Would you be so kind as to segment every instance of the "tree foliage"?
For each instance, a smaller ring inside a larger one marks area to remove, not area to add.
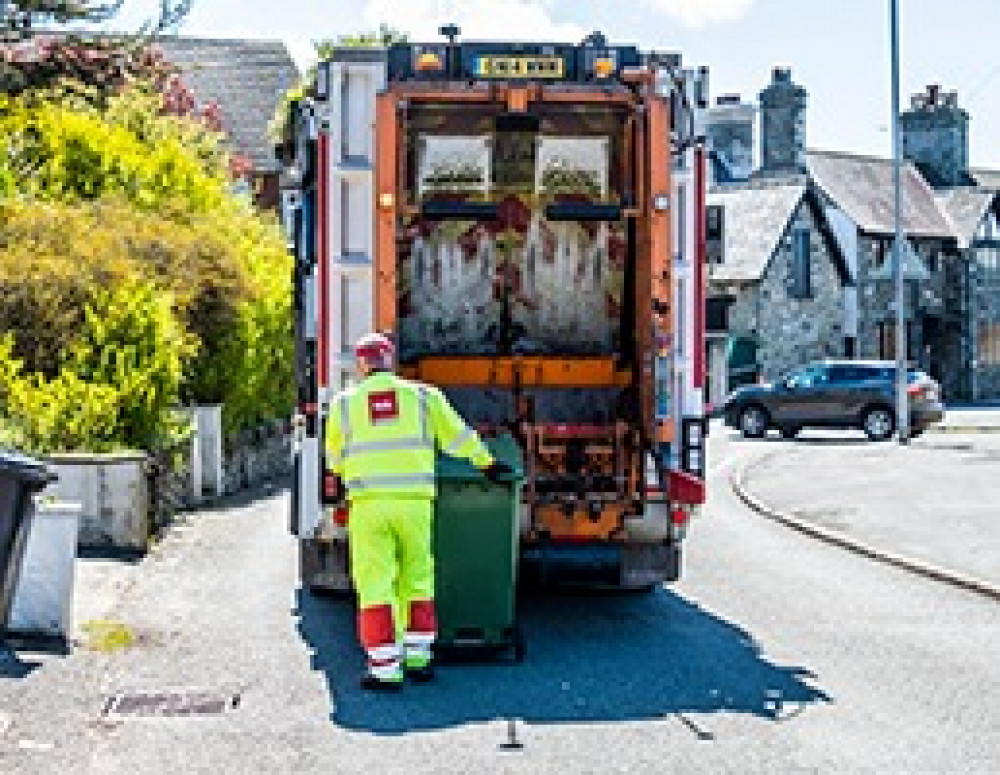
[[[335,49],[343,47],[362,48],[388,47],[396,43],[404,43],[408,41],[408,34],[382,23],[377,31],[369,31],[339,36],[334,39],[325,39],[314,41],[313,45],[317,58],[321,62],[330,59]],[[269,135],[276,141],[283,140],[287,128],[288,112],[292,102],[299,101],[310,95],[315,87],[317,75],[317,66],[312,64],[298,84],[286,91],[276,108],[268,129]]]
[[[137,33],[108,35],[59,28],[69,25],[104,23],[115,16],[122,2],[90,2],[83,0],[6,0],[0,8],[0,91],[16,95],[32,89],[47,89],[61,83],[82,84],[85,92],[99,102],[136,80],[162,84],[173,70],[151,43],[160,32],[177,26],[190,10],[193,0],[159,0],[159,15],[147,21]]]
[[[9,0],[1,6],[0,27],[12,32],[23,32],[39,26],[50,26],[75,22],[85,22],[98,23],[108,21],[122,8],[123,0],[96,3],[85,0]]]
[[[36,452],[154,447],[173,433],[172,408],[181,403],[223,403],[226,428],[233,432],[289,413],[293,394],[293,341],[290,282],[291,259],[275,218],[259,214],[229,189],[229,160],[211,115],[192,115],[189,100],[167,105],[155,84],[143,82],[111,96],[101,108],[84,93],[87,87],[35,89],[16,96],[0,95],[0,231],[0,445],[13,443]]]
[[[114,192],[146,210],[181,212],[203,212],[220,206],[226,195],[228,180],[226,157],[220,144],[221,136],[200,124],[159,113],[160,96],[134,89],[114,98],[105,112],[61,100],[42,98],[36,93],[31,98],[13,99],[0,95],[0,140],[6,147],[0,163],[0,194],[13,188],[24,197],[41,200],[93,200]]]
[[[0,29],[15,34],[25,34],[40,27],[50,29],[55,26],[76,23],[102,24],[114,18],[124,4],[124,0],[5,0],[0,6]],[[190,11],[194,0],[158,0],[158,15],[146,22],[140,32],[154,33],[174,28],[181,23]]]
[[[409,35],[382,22],[377,31],[368,31],[351,34],[342,35],[334,39],[326,39],[315,42],[314,46],[321,62],[331,56],[334,49],[341,47],[352,47],[369,48],[388,47],[396,43],[406,43]]]
[[[0,381],[0,414],[26,422],[29,413],[80,397],[79,382],[113,389],[115,421],[109,434],[96,420],[79,420],[91,430],[47,437],[44,427],[64,432],[53,424],[31,426],[30,441],[38,452],[70,448],[85,436],[93,444],[147,448],[163,438],[171,407],[183,403],[223,403],[226,428],[233,431],[288,414],[293,394],[293,337],[289,280],[292,264],[277,224],[232,201],[217,210],[196,214],[181,223],[107,198],[90,203],[0,203],[0,330],[11,336],[7,359],[18,362],[20,370]],[[6,413],[2,410],[4,393],[9,396]]]

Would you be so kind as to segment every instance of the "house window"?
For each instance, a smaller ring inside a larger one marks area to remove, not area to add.
[[[793,231],[793,261],[790,297],[800,299],[812,299],[810,233],[807,229],[801,228]]]
[[[978,247],[976,250],[976,255],[980,270],[982,280],[987,284],[992,285],[1000,284],[1000,249],[989,247]]]
[[[977,359],[980,366],[1000,366],[1000,322],[994,321],[987,321],[979,323],[977,347]]]
[[[706,210],[706,260],[711,265],[718,265],[723,263],[724,259],[724,210],[722,205],[707,205]]]

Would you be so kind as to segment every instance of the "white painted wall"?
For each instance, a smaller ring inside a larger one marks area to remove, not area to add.
[[[10,614],[9,629],[15,633],[68,638],[73,630],[71,620],[77,546],[80,526],[81,506],[76,503],[46,503],[35,498],[29,518],[30,528]]]
[[[47,487],[43,493],[60,501],[79,503],[81,507],[79,537],[80,546],[107,547],[143,551],[147,550],[151,529],[147,472],[147,457],[141,453],[122,453],[118,454],[75,454],[50,456],[46,461],[58,475],[58,480]]]

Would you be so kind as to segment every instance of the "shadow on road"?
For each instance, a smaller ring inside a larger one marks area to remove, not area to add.
[[[856,435],[845,432],[839,432],[834,435],[821,435],[824,431],[804,431],[793,439],[785,439],[779,433],[772,431],[763,437],[755,439],[744,438],[739,432],[731,431],[727,435],[730,441],[748,444],[793,445],[802,444],[820,446],[862,446],[872,444],[865,435]]]
[[[8,678],[15,679],[19,679],[27,677],[31,672],[40,666],[40,663],[36,661],[25,661],[17,654],[11,645],[0,641],[0,679]]]
[[[401,695],[370,695],[357,686],[363,659],[354,637],[354,608],[347,600],[317,598],[298,590],[299,631],[313,650],[313,668],[325,673],[332,701],[332,720],[343,727],[389,734],[435,729],[500,718],[517,718],[530,722],[619,721],[657,718],[673,714],[724,711],[778,720],[816,702],[831,702],[830,697],[809,683],[815,677],[805,668],[777,665],[767,660],[750,634],[668,590],[642,595],[571,595],[530,597],[521,602],[520,614],[527,638],[527,656],[523,664],[463,664],[442,666],[434,685],[408,685]]]

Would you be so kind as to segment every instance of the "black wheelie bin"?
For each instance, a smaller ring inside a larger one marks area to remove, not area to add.
[[[40,491],[48,484],[56,479],[55,474],[42,463],[14,452],[0,450],[0,639],[6,634],[12,604],[29,529],[28,518],[31,495]]]
[[[524,640],[515,616],[516,578],[519,550],[519,513],[522,473],[521,451],[510,434],[484,440],[494,457],[510,465],[515,472],[503,481],[493,483],[467,462],[441,455],[437,464],[437,494],[434,525],[434,548],[436,564],[436,601],[438,620],[436,652],[440,657],[509,655],[519,662],[524,656]]]

